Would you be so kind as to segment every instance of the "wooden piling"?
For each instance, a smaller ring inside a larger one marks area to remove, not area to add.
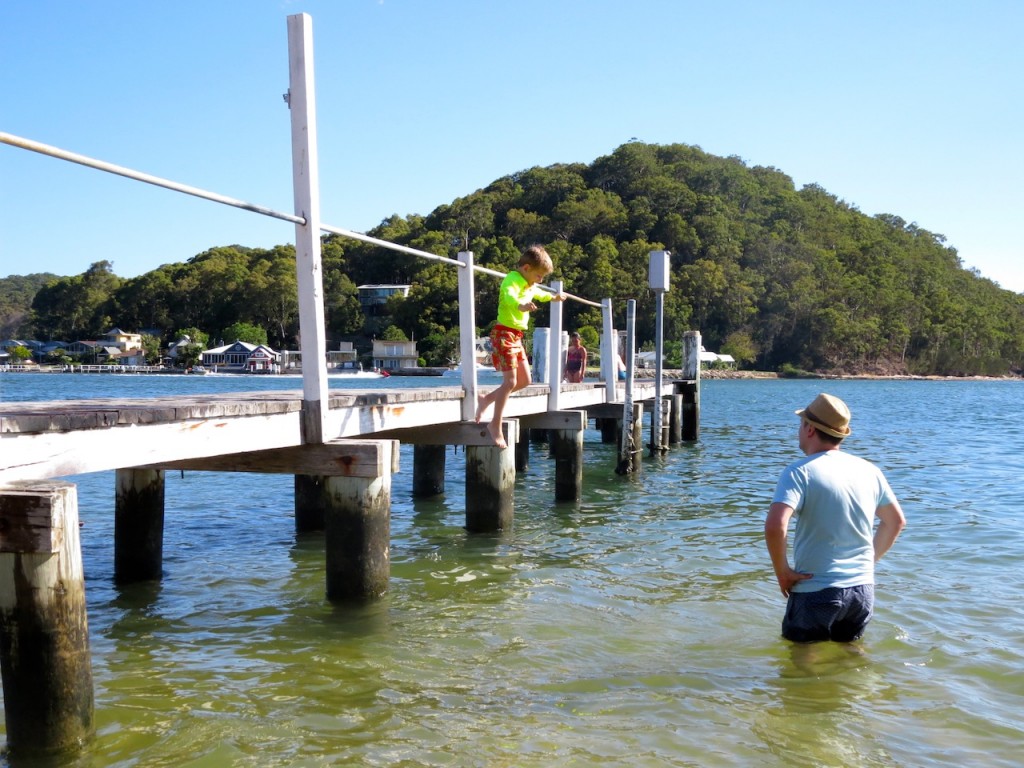
[[[528,470],[530,449],[530,440],[521,439],[514,444],[515,460],[515,469],[517,473],[523,473]]]
[[[682,411],[682,440],[687,441],[695,441],[699,439],[700,427],[700,395],[698,382],[681,382],[679,386],[681,391],[683,400]]]
[[[630,419],[628,423],[624,420],[621,425],[621,438],[618,462],[615,470],[617,474],[629,474],[640,470],[641,464],[643,438],[642,433],[643,405],[640,401],[632,404],[630,412]]]
[[[413,450],[413,463],[412,496],[420,498],[428,498],[443,495],[445,490],[445,470],[447,445],[440,445],[415,444]]]
[[[596,426],[600,431],[602,444],[618,444],[620,439],[621,419],[605,417],[596,419]]]
[[[669,421],[670,425],[669,436],[669,440],[671,444],[677,444],[682,442],[682,419],[683,395],[674,393],[666,396],[670,401],[670,416]]]
[[[503,422],[503,430],[508,447],[503,449],[489,446],[466,446],[466,471],[465,486],[466,508],[466,529],[471,532],[492,532],[500,530],[511,530],[513,519],[515,468],[514,450],[511,446],[517,437],[518,422],[513,420]]]
[[[74,749],[86,743],[94,735],[94,701],[77,505],[77,488],[63,481],[13,483],[0,491],[0,655],[8,747],[13,755],[35,755]]]
[[[518,417],[521,428],[534,432],[542,429],[548,435],[550,456],[554,460],[555,478],[555,500],[578,500],[582,495],[583,438],[588,419],[587,413],[580,410],[560,410]]]
[[[683,334],[683,356],[682,381],[677,382],[676,392],[682,394],[683,398],[682,415],[682,439],[686,441],[694,441],[699,439],[700,399],[700,364],[701,336],[700,331],[688,331]]]
[[[326,477],[324,482],[328,504],[325,520],[326,575],[327,597],[331,602],[362,602],[382,596],[387,591],[390,569],[390,512],[392,452],[394,445],[392,440],[363,441],[362,450],[375,445],[378,456],[361,471],[354,464],[349,474]]]
[[[642,402],[634,403],[632,424],[633,434],[632,444],[634,448],[633,463],[632,471],[636,472],[640,470],[642,465],[643,425],[644,404]]]
[[[114,526],[114,581],[121,584],[162,579],[162,550],[165,512],[165,479],[163,470],[155,469],[128,468],[116,470]]]
[[[555,499],[559,501],[569,500],[576,501],[582,497],[583,468],[583,429],[552,429],[550,433],[552,451],[555,461]]]
[[[326,509],[329,505],[325,483],[327,477],[316,475],[295,474],[294,479],[294,501],[295,533],[300,534],[325,530]]]

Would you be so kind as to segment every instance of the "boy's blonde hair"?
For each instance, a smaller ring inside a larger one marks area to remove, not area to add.
[[[542,245],[534,244],[524,250],[519,261],[519,266],[529,265],[536,268],[541,268],[549,273],[553,271],[553,263],[550,256]]]

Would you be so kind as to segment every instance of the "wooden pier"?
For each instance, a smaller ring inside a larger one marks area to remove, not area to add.
[[[373,600],[388,588],[391,476],[398,469],[399,443],[414,444],[413,489],[417,495],[435,495],[443,488],[445,445],[466,446],[466,528],[471,532],[496,531],[512,524],[515,471],[527,464],[528,431],[546,431],[555,461],[555,500],[579,500],[583,481],[583,433],[589,418],[598,419],[603,441],[620,441],[618,472],[638,470],[643,446],[640,428],[645,403],[654,408],[650,449],[663,451],[669,442],[696,439],[699,426],[699,332],[684,336],[684,377],[671,397],[661,397],[661,357],[654,382],[632,380],[633,323],[627,319],[627,381],[618,382],[614,363],[618,355],[610,298],[598,303],[567,294],[571,298],[602,310],[602,383],[560,384],[563,331],[560,303],[552,303],[544,343],[534,342],[534,353],[551,361],[539,382],[513,394],[504,411],[503,431],[508,448],[496,447],[485,427],[472,421],[480,389],[472,365],[463,366],[461,386],[378,391],[328,389],[320,235],[328,232],[452,265],[458,272],[461,360],[472,361],[475,353],[475,273],[505,275],[474,264],[472,251],[452,260],[321,223],[319,206],[311,19],[303,14],[288,17],[289,76],[295,214],[282,213],[2,133],[0,142],[294,223],[302,353],[305,361],[302,390],[141,399],[0,403],[0,651],[8,746],[12,755],[71,750],[87,742],[93,735],[93,696],[75,486],[61,477],[114,470],[114,575],[118,583],[160,579],[162,571],[165,471],[172,470],[284,473],[295,476],[295,530],[324,530],[327,598],[336,602]],[[635,301],[629,301],[627,318],[635,314]],[[656,252],[667,270],[667,252]],[[562,294],[560,281],[547,289]]]

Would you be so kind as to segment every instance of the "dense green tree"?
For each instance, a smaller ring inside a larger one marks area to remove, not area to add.
[[[30,359],[32,356],[31,350],[24,346],[19,345],[8,349],[8,353],[12,362],[15,364],[21,364]]]
[[[145,356],[146,363],[149,365],[156,365],[160,364],[163,354],[160,337],[149,334],[142,334],[142,346]]]
[[[515,268],[521,249],[536,242],[546,245],[566,291],[594,302],[611,299],[616,328],[624,326],[627,299],[636,300],[638,344],[654,339],[655,296],[647,287],[648,251],[669,249],[673,284],[665,300],[665,336],[675,342],[686,329],[701,330],[708,348],[729,350],[741,365],[831,371],[877,370],[920,373],[1000,373],[1024,367],[1024,299],[963,266],[944,238],[892,214],[867,216],[815,183],[796,189],[790,176],[772,167],[749,167],[738,157],[718,157],[686,144],[652,145],[632,140],[590,164],[561,164],[518,171],[423,215],[390,216],[370,232],[371,236],[449,259],[468,247],[479,265],[503,274]],[[72,340],[96,337],[113,326],[162,331],[186,327],[226,329],[236,322],[262,327],[275,346],[293,345],[299,333],[293,246],[260,249],[222,245],[128,281],[115,277],[108,262],[98,262],[80,276],[39,279],[31,287],[31,319],[36,337]],[[323,283],[328,337],[357,341],[364,347],[391,325],[419,341],[423,357],[438,365],[452,355],[451,339],[460,317],[456,266],[330,234],[322,239]],[[9,283],[0,279],[0,320],[7,328],[24,327],[29,307],[27,282]],[[365,314],[358,303],[358,285],[409,284],[409,297],[392,301],[381,314]],[[493,324],[499,277],[477,273],[475,304],[480,329]],[[563,307],[566,328],[603,327],[599,308],[572,300]],[[549,309],[545,305],[531,320],[545,324]]]
[[[250,323],[240,322],[236,322],[225,328],[222,333],[224,340],[229,344],[235,341],[242,341],[250,344],[263,345],[268,345],[268,335],[265,329]]]
[[[34,297],[42,287],[59,278],[53,273],[35,273],[27,275],[11,275],[0,280],[0,338],[27,338],[33,335],[31,324],[31,308]]]

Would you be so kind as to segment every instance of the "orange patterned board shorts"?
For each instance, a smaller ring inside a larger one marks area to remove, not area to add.
[[[521,360],[526,360],[525,348],[522,343],[523,332],[518,330],[499,325],[493,328],[490,336],[492,347],[492,363],[496,371],[501,372],[517,370]]]

